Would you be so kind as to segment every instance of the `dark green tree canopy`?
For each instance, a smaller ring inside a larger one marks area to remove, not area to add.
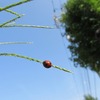
[[[90,95],[86,95],[84,96],[85,100],[98,100],[98,99],[93,97]]]
[[[68,0],[64,5],[64,12],[61,17],[61,22],[64,28],[65,28],[66,34],[68,36],[70,36],[69,41],[70,41],[70,45],[68,47],[70,50],[72,54],[71,60],[72,59],[74,61],[75,65],[80,65],[82,67],[86,67],[84,68],[90,67],[90,69],[96,72],[100,75],[100,0]]]

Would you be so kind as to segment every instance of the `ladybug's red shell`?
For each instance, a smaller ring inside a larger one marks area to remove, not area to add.
[[[52,64],[49,60],[45,60],[44,62],[43,60],[43,65],[45,68],[49,68],[53,65]]]

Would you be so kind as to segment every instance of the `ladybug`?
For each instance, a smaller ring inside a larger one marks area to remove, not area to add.
[[[53,65],[52,64],[49,60],[45,60],[44,62],[43,60],[43,65],[45,68],[49,68]]]

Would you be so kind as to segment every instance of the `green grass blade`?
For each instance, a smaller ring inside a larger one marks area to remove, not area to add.
[[[13,44],[32,44],[32,42],[0,42],[0,45],[4,45]]]
[[[37,28],[42,28],[51,29],[55,29],[55,27],[45,26],[33,25],[26,25],[18,24],[14,24],[12,25],[4,25],[3,27],[7,28],[8,27],[24,27]]]
[[[21,15],[11,10],[6,9],[5,11],[15,15],[17,16],[21,16]]]
[[[2,25],[1,23],[0,27],[6,26],[5,25],[14,21],[22,17],[23,15],[19,16],[17,16],[17,17],[10,20],[6,22],[5,21]]]
[[[33,0],[24,0],[19,2],[18,2],[7,6],[3,8],[0,8],[0,12],[1,11],[14,7],[27,2],[31,1]]]
[[[72,73],[72,72],[64,68],[62,68],[58,66],[52,65],[53,67],[66,72]]]
[[[32,61],[33,61],[37,62],[42,63],[42,61],[29,57],[20,55],[19,54],[9,53],[0,53],[0,56],[12,56],[25,59]]]
[[[39,62],[39,63],[43,63],[43,61],[35,59],[30,57],[24,56],[18,54],[10,53],[0,53],[0,56],[12,56],[25,59],[32,61]],[[53,67],[66,72],[72,73],[72,72],[64,68],[62,68],[58,66],[52,65],[52,67]]]

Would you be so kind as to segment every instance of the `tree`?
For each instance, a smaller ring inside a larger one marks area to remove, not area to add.
[[[99,76],[100,74],[100,41],[100,0],[68,0],[64,5],[64,12],[61,17],[60,21],[61,21],[63,27],[64,27],[67,37],[71,37],[68,39],[70,43],[71,44],[67,47],[70,49],[72,56],[71,55],[71,60],[74,62],[75,66],[80,65],[80,66],[85,68],[89,67],[92,70],[98,73]]]
[[[84,96],[85,100],[97,100],[97,98],[95,98],[90,95],[86,95]]]

